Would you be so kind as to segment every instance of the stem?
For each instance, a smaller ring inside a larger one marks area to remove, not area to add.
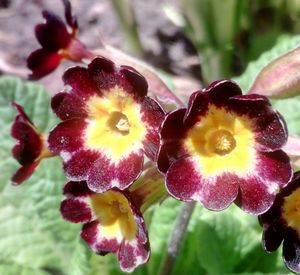
[[[132,2],[127,0],[113,0],[112,3],[117,14],[119,19],[121,28],[122,28],[125,35],[126,45],[127,43],[127,48],[129,48],[130,52],[136,54],[134,55],[142,56],[144,52],[142,44],[140,40],[139,34],[137,28],[137,24],[135,18]]]
[[[181,243],[184,238],[188,224],[196,204],[196,202],[188,202],[190,203],[185,203],[177,217],[171,236],[167,249],[167,253],[161,265],[159,274],[162,275],[170,275],[175,264],[176,259]]]

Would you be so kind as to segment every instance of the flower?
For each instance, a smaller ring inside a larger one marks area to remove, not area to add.
[[[46,23],[38,24],[35,29],[35,34],[42,48],[36,50],[30,54],[27,60],[27,66],[33,72],[28,78],[35,80],[41,78],[55,70],[64,58],[75,62],[79,62],[84,58],[88,57],[89,53],[84,46],[76,37],[78,26],[76,18],[72,16],[71,3],[67,0],[62,0],[65,8],[65,17],[67,25],[56,15],[49,11],[45,10],[42,14],[46,21]],[[67,30],[69,26],[71,30]]]
[[[193,93],[190,98],[187,109],[180,109],[168,114],[163,122],[161,132],[161,144],[158,155],[158,167],[161,172],[166,174],[166,186],[169,193],[175,198],[186,201],[199,201],[207,208],[213,210],[222,210],[229,206],[233,201],[245,211],[254,214],[264,213],[272,204],[278,189],[286,185],[292,175],[291,163],[288,157],[281,149],[287,139],[287,132],[284,120],[279,113],[273,110],[269,102],[264,96],[254,95],[242,95],[240,89],[234,82],[227,80],[212,83],[207,89]]]
[[[15,159],[22,165],[14,174],[11,179],[14,184],[18,185],[29,178],[39,164],[43,158],[53,156],[47,149],[44,144],[44,138],[42,134],[38,132],[38,131],[21,106],[14,102],[13,101],[12,105],[18,112],[11,129],[11,136],[17,140],[17,142],[12,150],[12,154]]]
[[[300,174],[298,171],[294,176],[292,181],[283,189],[278,193],[272,206],[268,211],[259,217],[259,221],[263,227],[263,234],[262,241],[264,249],[268,252],[273,252],[278,249],[283,240],[283,259],[286,266],[293,272],[300,273]]]
[[[147,233],[142,215],[131,199],[129,192],[123,192],[116,190],[111,190],[100,194],[90,191],[85,181],[79,182],[68,182],[64,188],[64,193],[66,197],[61,204],[61,213],[66,220],[77,223],[84,223],[81,233],[81,237],[86,241],[93,251],[100,255],[105,255],[108,253],[117,253],[120,266],[123,271],[129,272],[133,271],[136,267],[148,261],[150,254],[149,242]]]
[[[130,186],[139,176],[143,168],[144,153],[151,160],[155,160],[159,144],[159,138],[158,129],[164,117],[164,112],[156,101],[146,96],[147,92],[147,83],[144,77],[132,68],[127,66],[116,67],[112,61],[98,56],[89,64],[88,68],[74,67],[67,70],[63,77],[64,83],[71,88],[67,91],[61,92],[54,96],[51,103],[54,112],[63,121],[51,131],[48,140],[50,150],[56,154],[60,154],[64,161],[64,171],[69,180],[78,181],[86,180],[89,188],[95,192],[102,193],[114,187],[123,190]]]

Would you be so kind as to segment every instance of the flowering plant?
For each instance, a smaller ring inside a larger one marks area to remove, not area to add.
[[[1,99],[0,103],[1,121],[4,126],[0,136],[13,156],[4,158],[2,177],[20,187],[4,186],[0,206],[1,229],[9,235],[2,240],[19,239],[17,246],[10,245],[3,259],[14,258],[19,267],[0,266],[0,273],[7,268],[11,273],[46,274],[94,274],[99,271],[110,274],[126,272],[162,274],[180,274],[193,271],[200,274],[242,273],[248,269],[252,272],[286,272],[276,256],[264,254],[258,240],[262,236],[262,248],[268,252],[275,252],[283,242],[283,263],[291,272],[300,273],[299,262],[300,241],[299,176],[300,139],[292,125],[299,122],[287,110],[286,101],[274,98],[298,95],[296,80],[283,76],[282,66],[292,71],[290,63],[299,53],[295,50],[280,57],[256,70],[257,76],[247,83],[248,87],[243,84],[243,77],[232,80],[222,78],[195,90],[181,93],[168,87],[161,79],[156,70],[143,63],[120,52],[105,46],[99,50],[90,49],[79,39],[77,18],[73,15],[70,1],[63,0],[66,23],[51,11],[43,11],[45,23],[37,25],[35,33],[41,48],[32,52],[27,59],[30,80],[37,80],[53,72],[66,60],[77,63],[62,73],[63,85],[50,96],[34,84],[23,84],[20,79],[18,85],[23,87],[12,92],[7,88],[9,80],[0,78]],[[258,261],[255,268],[249,264],[249,258]],[[263,228],[257,228],[257,219]],[[27,262],[35,262],[27,268]],[[20,163],[17,168],[13,159]],[[270,80],[272,89],[268,90]]]

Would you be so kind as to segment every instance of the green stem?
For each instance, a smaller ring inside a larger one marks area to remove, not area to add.
[[[112,0],[112,3],[117,14],[120,22],[120,24],[123,30],[126,42],[125,42],[127,47],[130,51],[132,53],[137,56],[142,56],[144,52],[142,44],[140,40],[140,39],[135,18],[134,11],[132,5],[132,1],[124,0]]]
[[[180,213],[178,214],[171,236],[167,249],[166,255],[161,265],[159,274],[162,275],[170,275],[175,264],[179,249],[186,233],[187,228],[194,209],[196,204],[195,202],[188,202],[190,203],[185,203],[182,208]]]

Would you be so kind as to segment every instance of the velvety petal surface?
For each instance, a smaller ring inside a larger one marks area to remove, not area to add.
[[[44,11],[43,14],[44,19],[45,17],[46,23],[40,24],[36,26],[35,31],[36,36],[38,40],[42,47],[51,51],[57,51],[60,49],[66,48],[68,45],[71,39],[70,34],[69,34],[63,21],[57,16],[53,13],[48,11]]]
[[[18,185],[25,181],[26,180],[32,175],[36,168],[39,164],[40,163],[38,160],[27,165],[25,165],[19,168],[13,175],[11,179],[11,180],[14,185]]]
[[[62,58],[58,53],[54,52],[42,48],[35,51],[30,54],[27,60],[27,67],[33,72],[29,75],[29,79],[34,80],[35,80],[39,79],[55,70],[61,62]]]
[[[114,187],[115,187],[121,190],[125,189],[130,185],[137,179],[141,172],[143,167],[143,151],[138,152],[133,152],[126,157],[124,157],[117,163],[112,163],[109,158],[103,155],[96,160],[89,171],[87,181],[89,188],[95,192],[104,192]]]
[[[249,95],[237,96],[230,98],[230,108],[240,115],[245,115],[251,119],[253,123],[252,125],[256,135],[257,149],[264,151],[272,151],[280,149],[287,141],[288,135],[286,125],[281,115],[273,109],[270,103],[266,97],[258,95],[253,94]]]

